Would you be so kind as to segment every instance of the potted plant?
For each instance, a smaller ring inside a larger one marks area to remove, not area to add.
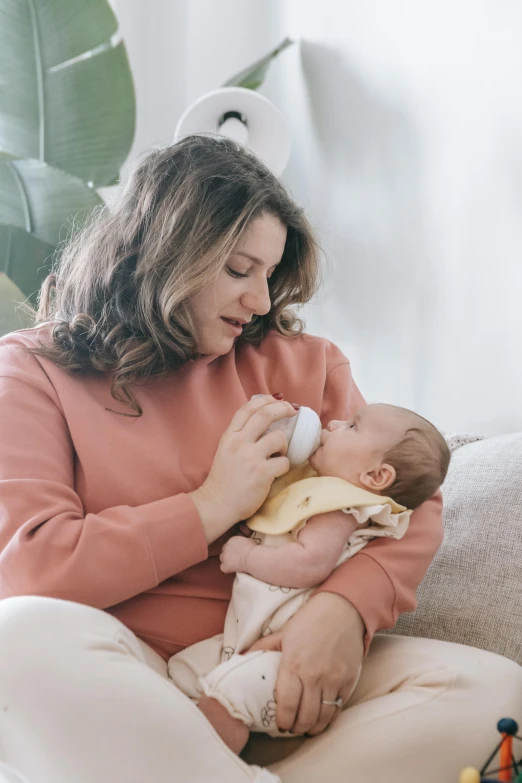
[[[14,0],[0,0],[0,254],[0,335],[31,323],[30,306],[36,303],[39,289],[60,244],[81,227],[94,209],[104,205],[96,189],[118,183],[120,169],[130,151],[135,129],[135,96],[133,82],[124,43],[117,38],[117,20],[107,0],[51,0],[21,3]],[[257,89],[263,81],[271,61],[292,42],[287,39],[273,51],[228,81],[227,85]]]

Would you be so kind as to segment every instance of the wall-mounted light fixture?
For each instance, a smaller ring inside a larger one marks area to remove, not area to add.
[[[255,91],[239,87],[224,87],[208,93],[200,98],[186,110],[178,122],[175,132],[175,142],[184,136],[200,133],[213,133],[229,137],[248,148],[261,159],[268,168],[277,176],[282,173],[288,161],[291,148],[290,134],[287,122],[283,115],[267,98]]]

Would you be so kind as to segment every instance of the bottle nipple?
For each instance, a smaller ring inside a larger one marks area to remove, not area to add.
[[[319,446],[321,437],[322,427],[319,417],[313,409],[303,406],[292,420],[296,420],[293,434],[289,440],[287,456],[292,467],[306,462]]]
[[[307,461],[320,445],[322,427],[318,414],[312,409],[302,405],[296,416],[284,418],[273,423],[267,431],[271,432],[278,429],[282,429],[287,439],[288,447],[287,456],[292,467],[302,464]]]

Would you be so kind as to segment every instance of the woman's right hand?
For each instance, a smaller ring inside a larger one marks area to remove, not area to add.
[[[202,486],[190,494],[203,523],[208,543],[212,542],[236,523],[249,517],[258,509],[267,496],[274,479],[286,473],[290,466],[286,456],[287,442],[282,429],[267,433],[268,428],[276,421],[296,415],[296,409],[288,402],[276,400],[271,395],[256,395],[236,412],[229,426],[222,436],[208,476]]]

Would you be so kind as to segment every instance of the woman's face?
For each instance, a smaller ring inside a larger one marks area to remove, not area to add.
[[[268,280],[281,260],[286,242],[287,229],[278,218],[267,214],[252,221],[226,261],[216,281],[209,284],[191,300],[190,309],[195,323],[198,352],[204,355],[224,355],[230,351],[235,341],[241,334],[244,325],[250,322],[254,316],[267,314],[271,306],[268,287]]]

